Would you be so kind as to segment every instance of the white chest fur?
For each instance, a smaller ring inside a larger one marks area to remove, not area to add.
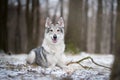
[[[45,41],[44,43],[43,41],[42,47],[44,47],[44,49],[50,54],[45,54],[47,55],[47,59],[51,66],[55,66],[56,64],[60,65],[64,63],[63,62],[62,60],[64,59],[62,59],[64,55],[65,45],[63,41],[61,43],[57,44],[50,44]]]
[[[42,45],[46,51],[50,54],[54,54],[55,55],[59,54],[64,53],[65,47],[65,45],[63,41],[61,43],[57,44],[49,44],[48,42],[44,41]]]

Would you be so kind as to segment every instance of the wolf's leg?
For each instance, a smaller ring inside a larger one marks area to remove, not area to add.
[[[59,59],[57,63],[57,67],[58,66],[63,69],[66,68],[65,62],[61,59],[62,60]]]
[[[30,64],[34,63],[35,62],[35,58],[36,56],[34,51],[32,51],[28,54],[27,58],[27,62]]]
[[[67,59],[65,55],[63,54],[61,54],[57,56],[57,66],[59,66],[61,68],[66,68],[66,59]]]

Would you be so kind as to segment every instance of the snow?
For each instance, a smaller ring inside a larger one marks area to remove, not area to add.
[[[67,66],[67,69],[60,69],[59,67],[49,68],[43,68],[34,64],[35,65],[30,65],[26,63],[26,59],[27,55],[26,54],[14,55],[7,55],[3,53],[0,53],[0,80],[109,80],[109,78],[111,70],[106,68],[95,65],[90,59],[82,61],[80,64],[85,65],[83,66],[92,67],[90,68],[84,69],[83,67],[78,64],[71,64]],[[81,54],[75,55],[67,55],[67,60],[72,61],[76,61],[88,56],[92,57],[94,61],[102,65],[106,66],[111,67],[114,59],[114,56],[110,54],[102,54],[100,55],[94,54],[83,52],[79,53]]]

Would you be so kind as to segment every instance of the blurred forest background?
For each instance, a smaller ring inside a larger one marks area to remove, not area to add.
[[[10,52],[17,53],[24,53],[28,52],[33,48],[40,46],[44,37],[45,21],[47,17],[49,17],[54,21],[61,16],[62,17],[64,18],[65,26],[65,37],[66,51],[70,51],[76,53],[80,52],[81,51],[85,51],[91,53],[100,53],[104,54],[115,53],[115,59],[112,70],[111,75],[111,80],[120,80],[120,28],[120,0],[0,0],[0,51]]]
[[[28,52],[33,48],[40,46],[44,37],[44,33],[45,23],[46,17],[50,17],[54,22],[58,17],[62,16],[64,18],[65,24],[65,36],[66,50],[75,52],[76,53],[80,51],[84,51],[92,53],[114,53],[117,44],[120,44],[120,0],[0,0],[0,50],[5,50],[3,51],[8,52],[10,51],[15,53],[19,53]]]

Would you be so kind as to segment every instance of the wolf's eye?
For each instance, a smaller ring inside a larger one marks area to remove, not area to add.
[[[59,30],[58,28],[57,32],[61,31]]]
[[[52,28],[50,31],[51,32],[53,32]]]

